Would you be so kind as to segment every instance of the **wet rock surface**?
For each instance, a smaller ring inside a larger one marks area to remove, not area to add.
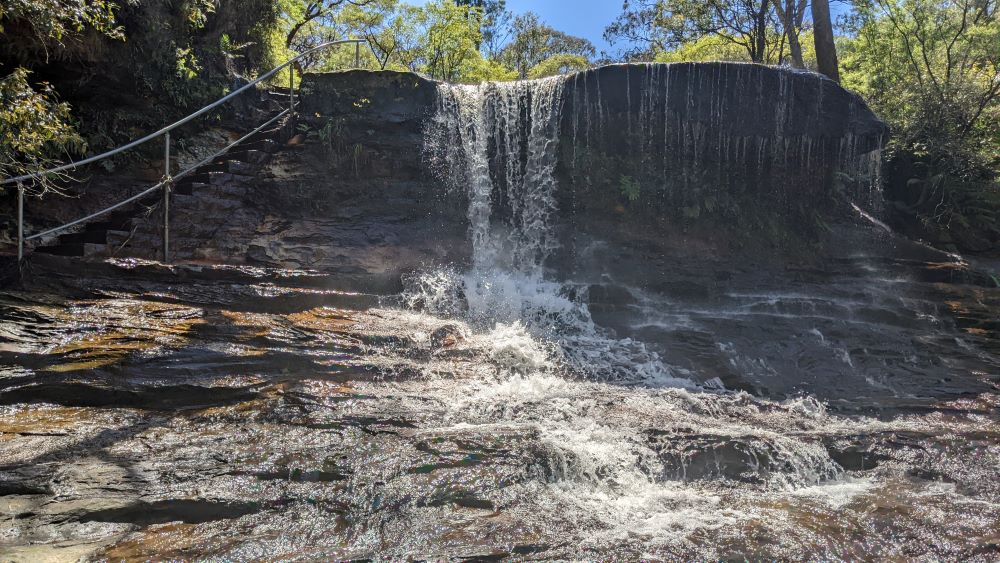
[[[279,150],[253,180],[227,176],[203,188],[204,205],[187,208],[191,236],[177,235],[178,264],[169,266],[133,257],[89,261],[33,254],[22,270],[4,265],[0,313],[0,554],[14,560],[473,559],[996,559],[1000,542],[999,289],[988,268],[900,239],[839,207],[821,231],[771,238],[661,213],[643,214],[622,197],[574,201],[571,180],[557,164],[544,127],[510,145],[534,154],[531,184],[513,167],[493,186],[487,146],[478,170],[483,193],[449,186],[425,168],[424,126],[438,99],[433,84],[400,73],[345,73],[306,78],[302,137]],[[516,84],[490,99],[516,101],[505,115],[519,132],[545,113],[564,132],[554,83],[543,89]],[[862,113],[845,122],[789,107],[787,120],[761,119],[770,135],[780,125],[864,131],[869,146],[882,130]],[[519,268],[463,268],[488,254],[470,222],[520,258]],[[577,96],[621,82],[632,92],[632,71],[614,68],[587,77]],[[769,78],[810,104],[812,77],[767,72]],[[623,114],[653,107],[626,96],[598,107]],[[717,110],[694,103],[692,120],[719,124]]]
[[[133,271],[133,291],[45,276],[37,263],[35,280],[48,279],[45,291],[7,291],[0,296],[4,318],[0,360],[0,508],[5,514],[0,551],[13,560],[253,558],[344,559],[402,556],[524,559],[638,557],[858,558],[905,557],[993,559],[1000,520],[1000,404],[995,393],[961,382],[963,398],[927,398],[919,412],[885,403],[878,418],[830,413],[816,399],[765,400],[734,392],[693,391],[598,382],[548,363],[532,374],[509,370],[538,346],[518,336],[395,308],[373,295],[370,301],[286,302],[281,291],[260,292],[254,301],[214,299],[215,295],[253,293],[256,285],[306,292],[333,281],[316,273],[243,268],[173,267],[127,262],[103,266]],[[593,292],[602,303],[636,306],[617,291]],[[977,299],[953,285],[954,299],[974,307]],[[207,300],[187,286],[195,281],[216,292]]]

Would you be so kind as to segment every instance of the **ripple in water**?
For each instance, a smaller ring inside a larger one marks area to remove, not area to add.
[[[510,510],[531,506],[533,520],[548,520],[578,530],[580,542],[595,549],[639,536],[645,545],[685,543],[688,533],[730,526],[752,515],[723,507],[719,491],[697,484],[729,482],[774,491],[794,491],[836,482],[844,473],[818,439],[806,437],[807,432],[830,422],[821,404],[807,398],[781,405],[757,400],[743,393],[709,392],[638,340],[622,339],[595,324],[586,305],[586,287],[545,279],[545,261],[555,248],[551,222],[555,209],[554,169],[562,82],[556,80],[476,87],[440,85],[440,108],[428,137],[428,152],[447,168],[447,176],[468,190],[472,267],[466,271],[448,267],[417,273],[406,280],[403,305],[426,316],[395,318],[398,324],[455,322],[466,337],[460,346],[488,363],[475,367],[475,377],[443,378],[411,391],[440,404],[442,429],[478,434],[514,429],[534,435],[535,461],[527,470],[535,477],[508,490],[496,502]],[[507,147],[507,154],[528,154],[523,166],[508,163],[495,183],[490,176],[485,138],[491,137]],[[517,200],[505,221],[491,205],[501,187]],[[804,430],[800,435],[787,432],[792,426]],[[844,491],[862,492],[862,485]]]

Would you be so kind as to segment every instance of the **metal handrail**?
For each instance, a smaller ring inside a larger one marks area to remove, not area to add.
[[[355,43],[355,67],[359,66],[361,42],[368,44],[367,39],[348,39],[326,42],[303,52],[247,84],[176,122],[141,138],[106,152],[75,162],[45,170],[0,181],[0,186],[14,183],[18,184],[18,260],[23,259],[24,242],[60,232],[74,226],[101,216],[144,197],[160,189],[164,189],[164,219],[163,250],[164,262],[169,262],[169,201],[170,185],[177,180],[186,176],[283,117],[295,112],[294,69],[289,72],[289,107],[234,142],[174,176],[170,177],[170,132],[232,99],[247,90],[268,79],[303,58],[319,50],[332,46]],[[24,182],[60,172],[73,169],[114,156],[148,142],[165,135],[165,172],[164,179],[148,189],[99,211],[51,229],[25,237],[23,225]]]
[[[156,138],[160,137],[223,104],[250,88],[268,79],[277,73],[306,56],[316,51],[334,45],[354,43],[356,44],[367,43],[367,39],[349,39],[328,42],[307,50],[251,82],[180,120],[157,131],[127,144],[98,155],[92,156],[80,161],[29,174],[11,178],[0,181],[0,185],[4,185],[21,182],[42,177],[46,175],[72,169],[105,159],[136,147]]]
[[[28,241],[47,236],[99,217],[144,197],[155,191],[192,173],[198,168],[212,161],[232,148],[246,140],[283,117],[291,113],[291,109],[286,109],[242,137],[197,163],[174,176],[168,178],[137,194],[94,213],[54,228],[27,237],[23,240]]]

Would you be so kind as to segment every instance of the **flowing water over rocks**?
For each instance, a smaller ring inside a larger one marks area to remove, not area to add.
[[[548,341],[517,322],[492,326],[383,306],[361,309],[355,295],[284,284],[274,273],[256,272],[218,290],[253,292],[255,301],[212,306],[186,300],[177,282],[148,285],[141,294],[99,290],[87,300],[15,292],[3,295],[5,322],[0,428],[3,553],[19,561],[43,558],[345,559],[377,557],[568,558],[765,558],[996,557],[1000,521],[1000,427],[995,394],[943,402],[930,411],[879,418],[838,415],[808,396],[781,402],[687,387],[602,381],[558,357],[565,343]],[[289,294],[315,303],[288,313]]]
[[[381,291],[322,272],[247,267],[173,266],[121,259],[87,266],[55,257],[34,261],[25,290],[0,293],[0,511],[0,552],[12,559],[425,559],[944,559],[995,560],[1000,554],[1000,349],[996,336],[1000,291],[958,259],[858,229],[834,227],[835,260],[823,268],[802,263],[750,265],[722,260],[657,258],[584,233],[566,236],[560,171],[567,81],[556,80],[465,88],[440,85],[426,139],[427,159],[468,207],[470,259],[467,265],[432,265],[405,276],[403,292]]]

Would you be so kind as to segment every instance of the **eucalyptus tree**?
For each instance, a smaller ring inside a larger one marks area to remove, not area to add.
[[[472,64],[478,64],[481,59],[478,47],[482,38],[481,26],[482,10],[476,7],[460,6],[445,0],[435,0],[428,3],[419,14],[418,26],[424,38],[424,43],[421,69],[433,78],[452,81],[461,79],[462,70]]]
[[[840,82],[839,66],[828,0],[812,0],[812,13],[814,29],[814,37],[817,62],[817,70],[835,81]]]
[[[784,34],[778,14],[776,0],[624,0],[622,12],[614,22],[606,28],[604,36],[612,44],[623,42],[629,46],[625,54],[627,58],[651,58],[658,53],[675,49],[686,43],[707,36],[715,36],[742,49],[750,61],[761,63],[775,63],[781,60],[784,50]]]
[[[289,28],[285,36],[285,46],[289,48],[296,46],[296,41],[301,31],[312,23],[326,21],[328,26],[342,8],[349,6],[363,6],[368,4],[373,0],[287,0],[284,7],[286,17],[289,22]]]
[[[506,0],[456,0],[456,5],[476,8],[481,11],[481,39],[479,45],[481,53],[485,58],[493,60],[497,59],[501,51],[511,38],[513,31],[512,26],[514,19],[513,13],[507,8]]]
[[[848,21],[850,36],[841,40],[841,76],[845,86],[862,93],[872,107],[893,127],[887,157],[885,194],[892,202],[890,220],[925,239],[974,251],[989,249],[1000,237],[1000,0],[856,0],[854,16]]]
[[[559,31],[541,22],[537,15],[532,12],[528,12],[517,17],[512,24],[513,40],[503,49],[498,58],[505,65],[516,70],[521,78],[527,77],[531,69],[546,60],[557,55],[572,55],[589,61],[597,53],[594,45],[588,40]]]
[[[799,38],[805,22],[805,13],[808,4],[808,0],[774,0],[774,7],[780,19],[789,48],[789,57],[791,65],[796,68],[805,68],[801,44]]]
[[[989,150],[990,158],[1000,165],[1000,0],[858,0],[855,5],[856,15],[850,20],[853,39],[849,42],[844,63],[846,85],[864,93],[882,114],[897,125],[897,134],[936,139],[951,146],[946,152],[954,152],[958,146],[974,139],[973,145]]]

